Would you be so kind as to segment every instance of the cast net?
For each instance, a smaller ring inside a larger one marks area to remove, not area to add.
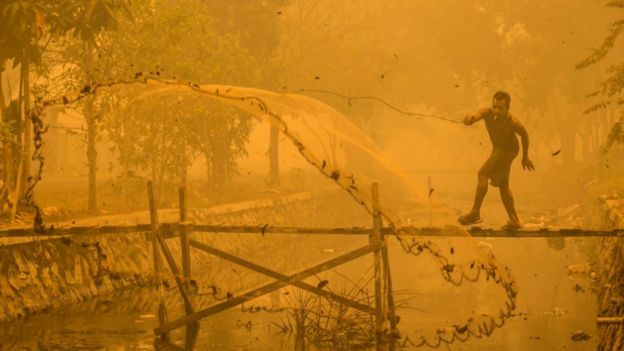
[[[502,290],[504,297],[493,312],[476,314],[454,322],[448,326],[431,330],[404,331],[404,344],[435,347],[457,341],[464,341],[471,337],[479,338],[490,335],[496,328],[501,327],[512,314],[516,305],[517,286],[509,269],[496,260],[491,251],[484,249],[471,240],[462,239],[462,244],[455,243],[451,252],[436,240],[412,236],[402,236],[408,226],[437,225],[461,235],[470,236],[464,229],[455,225],[455,213],[441,204],[429,201],[421,192],[420,188],[382,153],[379,147],[361,130],[347,118],[331,107],[310,97],[298,94],[285,94],[252,88],[220,85],[202,85],[150,78],[95,85],[89,87],[73,98],[63,97],[63,101],[77,100],[102,88],[123,84],[145,83],[146,89],[139,98],[166,94],[189,95],[192,99],[211,98],[246,111],[262,121],[278,125],[281,132],[308,163],[317,169],[319,173],[330,179],[372,215],[373,207],[370,184],[374,182],[378,183],[380,191],[379,208],[386,226],[390,227],[394,238],[405,252],[414,256],[429,255],[433,258],[444,281],[457,286],[467,283],[493,282]],[[433,213],[432,218],[425,213]]]

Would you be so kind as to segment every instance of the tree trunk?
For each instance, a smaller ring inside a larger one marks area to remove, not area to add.
[[[203,153],[204,155],[206,166],[206,174],[207,188],[210,188],[212,185],[212,177],[213,179],[212,172],[213,172],[212,167],[212,159],[211,152],[205,149]]]
[[[270,133],[269,156],[270,169],[269,178],[269,186],[275,186],[279,185],[280,181],[279,172],[279,125],[275,122],[271,122],[270,127]]]
[[[13,180],[15,176],[13,156],[12,153],[12,146],[13,134],[2,135],[2,158],[4,171],[2,175],[3,186],[0,190],[4,196],[5,191],[9,192],[14,187]],[[4,95],[2,73],[5,67],[6,61],[2,61],[0,64],[0,119],[4,124],[8,125],[10,117],[8,111],[8,106]],[[4,211],[4,200],[0,205],[0,211]],[[11,98],[9,95],[9,101]]]
[[[84,113],[87,126],[87,151],[88,173],[88,213],[95,216],[98,212],[97,203],[97,189],[96,185],[97,159],[96,143],[97,131],[97,122],[93,112],[93,97],[87,97],[85,101],[85,106]]]
[[[94,113],[93,102],[94,96],[89,96],[85,98],[84,115],[87,128],[87,152],[88,174],[88,201],[87,210],[90,215],[95,215],[98,213],[97,198],[97,186],[96,182],[97,164],[96,137],[97,139],[97,121]],[[91,47],[88,43],[84,43],[83,49],[84,57],[84,63],[85,85],[91,85]]]
[[[221,138],[217,138],[213,141],[212,146],[211,164],[212,168],[212,186],[218,186],[223,185],[227,179],[227,164],[228,160],[227,149],[227,143]]]
[[[26,46],[24,58],[22,65],[22,70],[21,74],[23,81],[23,103],[22,107],[23,119],[23,133],[22,158],[23,169],[21,179],[19,180],[21,183],[21,190],[26,189],[30,177],[31,145],[31,123],[29,114],[30,108],[30,78],[29,74],[30,54],[29,46]],[[19,192],[16,196],[22,196]]]

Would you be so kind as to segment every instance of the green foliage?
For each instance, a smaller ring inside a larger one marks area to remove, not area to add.
[[[615,0],[611,1],[606,5],[607,7],[624,8],[624,0]]]
[[[1,0],[0,5],[0,22],[6,30],[0,31],[0,61],[14,59],[15,66],[22,61],[23,50],[29,49],[34,58],[38,58],[40,54],[47,46],[51,40],[72,32],[76,36],[86,41],[94,41],[97,33],[105,29],[115,28],[119,20],[119,13],[129,14],[126,0],[62,0],[58,1],[46,0]]]
[[[589,66],[598,62],[604,58],[610,51],[613,48],[615,41],[619,36],[624,28],[624,20],[618,20],[620,21],[613,22],[609,28],[609,32],[607,36],[600,47],[596,48],[589,57],[588,57],[576,65],[577,69],[581,69]]]
[[[608,101],[602,101],[592,106],[584,111],[585,114],[596,112],[604,109],[610,106],[612,102]]]
[[[63,60],[87,69],[84,73],[94,81],[120,80],[141,75],[175,79],[185,82],[207,83],[214,82],[237,85],[259,85],[269,75],[262,69],[263,49],[246,45],[252,43],[242,38],[252,34],[229,29],[221,23],[222,18],[215,9],[222,3],[209,4],[196,0],[183,2],[159,0],[155,1],[134,1],[129,9],[133,14],[132,20],[120,20],[117,25],[118,30],[104,33],[95,37],[96,50],[90,53],[90,69],[84,66],[80,45],[73,44],[73,49],[65,51]],[[142,87],[132,86],[101,91],[94,98],[95,115],[100,115],[101,129],[113,143],[118,159],[113,167],[122,180],[137,178],[152,178],[160,185],[169,182],[178,182],[191,162],[198,157],[206,158],[208,179],[214,184],[224,182],[235,174],[237,159],[246,155],[246,145],[252,125],[250,116],[199,97],[181,92],[149,93]],[[251,8],[260,6],[249,4]]]
[[[615,144],[624,144],[624,118],[622,118],[617,122],[615,123],[610,132],[607,138],[607,141],[605,147],[607,150],[613,146]]]
[[[611,23],[607,35],[602,44],[591,53],[592,54],[576,65],[577,69],[582,69],[595,64],[602,60],[613,50],[616,40],[624,30],[624,19],[620,19]],[[610,100],[612,100],[621,94],[624,87],[624,63],[619,63],[607,68],[608,78],[603,81],[600,93],[605,96]],[[622,138],[622,118],[617,122],[611,127],[605,146],[606,152],[615,144],[624,142],[624,138]],[[611,104],[612,101],[603,101],[586,110],[585,113],[592,113],[602,109]],[[606,6],[618,9],[624,8],[624,1],[620,0],[615,0],[607,3]],[[624,99],[619,99],[616,104],[620,106],[624,103]]]

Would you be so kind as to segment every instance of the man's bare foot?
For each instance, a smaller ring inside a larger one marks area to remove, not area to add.
[[[506,224],[501,227],[502,230],[508,230],[513,231],[522,228],[522,225],[519,220],[509,220]]]
[[[476,224],[482,222],[482,218],[481,220],[479,213],[470,212],[466,214],[459,217],[458,220],[462,225],[467,225]]]

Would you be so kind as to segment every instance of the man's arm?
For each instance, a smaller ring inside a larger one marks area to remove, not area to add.
[[[522,163],[523,169],[531,171],[535,169],[534,165],[528,156],[529,142],[529,137],[525,127],[517,120],[512,118],[512,121],[514,128],[515,133],[519,135],[521,139],[522,147],[522,154],[523,152]]]
[[[471,125],[475,123],[484,118],[485,115],[490,112],[490,108],[482,108],[474,114],[472,115],[466,116],[462,122],[466,125]]]

